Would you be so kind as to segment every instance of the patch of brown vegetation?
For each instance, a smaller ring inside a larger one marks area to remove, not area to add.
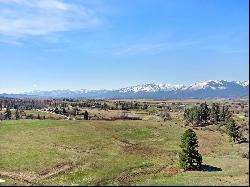
[[[60,174],[65,173],[65,172],[70,170],[77,166],[78,165],[71,162],[67,163],[60,163],[55,166],[55,167],[48,169],[41,171],[43,172],[37,173],[39,174],[38,179],[46,179],[51,178]]]
[[[120,139],[119,137],[115,136],[112,137],[116,140],[117,140],[118,144],[122,147],[124,153],[131,154],[137,154],[146,156],[150,156],[158,154],[162,153],[160,152],[162,151],[154,147],[147,146],[137,143],[132,143],[125,139]]]
[[[36,179],[36,176],[32,176],[20,173],[9,172],[1,171],[0,172],[0,176],[3,177],[10,178],[17,181],[20,181],[28,185],[35,185],[36,183],[35,184],[34,179]]]
[[[131,185],[131,183],[134,179],[144,175],[155,174],[161,171],[163,167],[159,168],[149,168],[149,166],[142,166],[138,167],[132,167],[123,171],[119,176],[112,178],[100,178],[95,181],[95,185],[97,186],[101,186],[106,185],[106,184],[111,182],[116,185],[121,186],[127,186]]]
[[[126,139],[122,139],[119,137],[115,135],[111,136],[116,140],[119,145],[125,146],[130,145],[134,145],[134,144],[130,142]]]
[[[168,175],[171,176],[177,175],[180,171],[179,168],[173,166],[169,166],[171,167],[168,167],[162,170],[163,173]]]
[[[130,145],[126,145],[122,147],[124,152],[130,154],[137,154],[147,156],[151,156],[157,154],[159,154],[160,151],[157,149],[153,147],[146,146],[139,144],[132,144]]]
[[[0,170],[0,176],[3,177],[11,178],[11,179],[22,182],[28,185],[39,185],[38,181],[46,179],[52,178],[61,174],[63,174],[74,169],[76,169],[84,164],[83,161],[79,161],[81,162],[72,163],[74,162],[63,163],[59,163],[54,166],[54,167],[46,169],[38,173],[26,174],[22,173],[6,172],[1,172]]]
[[[53,143],[51,147],[55,148],[59,150],[66,151],[71,151],[77,153],[93,153],[91,152],[97,148],[94,147],[90,147],[89,149],[83,150],[79,147],[75,146],[74,147],[65,145],[54,144]]]
[[[156,174],[162,171],[166,166],[162,166],[158,167],[140,167],[135,169],[128,172],[127,171],[122,173],[121,174],[121,175],[111,180],[119,185],[130,185],[131,181],[132,183],[134,179],[135,178],[139,179],[138,178],[145,175],[149,175]]]

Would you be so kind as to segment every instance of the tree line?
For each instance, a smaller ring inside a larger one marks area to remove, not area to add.
[[[245,139],[241,134],[239,131],[240,129],[239,124],[238,126],[233,118],[228,106],[223,105],[221,106],[217,103],[212,103],[211,107],[210,108],[206,102],[199,105],[198,105],[186,108],[185,107],[184,114],[184,118],[188,124],[192,124],[194,126],[201,126],[204,124],[215,124],[226,127],[226,131],[229,136],[234,143],[238,142],[245,141]]]

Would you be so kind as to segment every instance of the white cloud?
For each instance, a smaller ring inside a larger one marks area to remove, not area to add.
[[[0,35],[18,37],[33,36],[46,35],[52,33],[64,31],[68,31],[76,29],[80,29],[89,28],[95,26],[99,23],[99,19],[95,15],[95,14],[91,9],[81,5],[74,4],[70,1],[65,2],[57,0],[0,0]]]

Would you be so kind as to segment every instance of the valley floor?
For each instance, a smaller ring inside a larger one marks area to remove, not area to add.
[[[197,171],[181,172],[178,168],[178,155],[180,140],[181,136],[186,129],[180,116],[176,116],[170,121],[163,122],[151,121],[111,121],[93,120],[85,121],[81,120],[77,121],[65,120],[18,120],[4,121],[0,122],[0,178],[7,181],[4,183],[0,183],[0,185],[249,185],[249,160],[246,158],[242,158],[242,153],[248,152],[248,144],[231,144],[228,140],[228,136],[216,131],[212,131],[196,130],[200,145],[199,150],[203,157],[203,162],[204,166],[202,171]]]

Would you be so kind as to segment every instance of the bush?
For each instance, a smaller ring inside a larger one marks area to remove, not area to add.
[[[249,159],[249,152],[245,152],[247,153],[242,153],[241,157],[242,155],[242,158],[246,158]]]
[[[34,119],[34,118],[33,114],[28,114],[26,117],[26,119]]]

